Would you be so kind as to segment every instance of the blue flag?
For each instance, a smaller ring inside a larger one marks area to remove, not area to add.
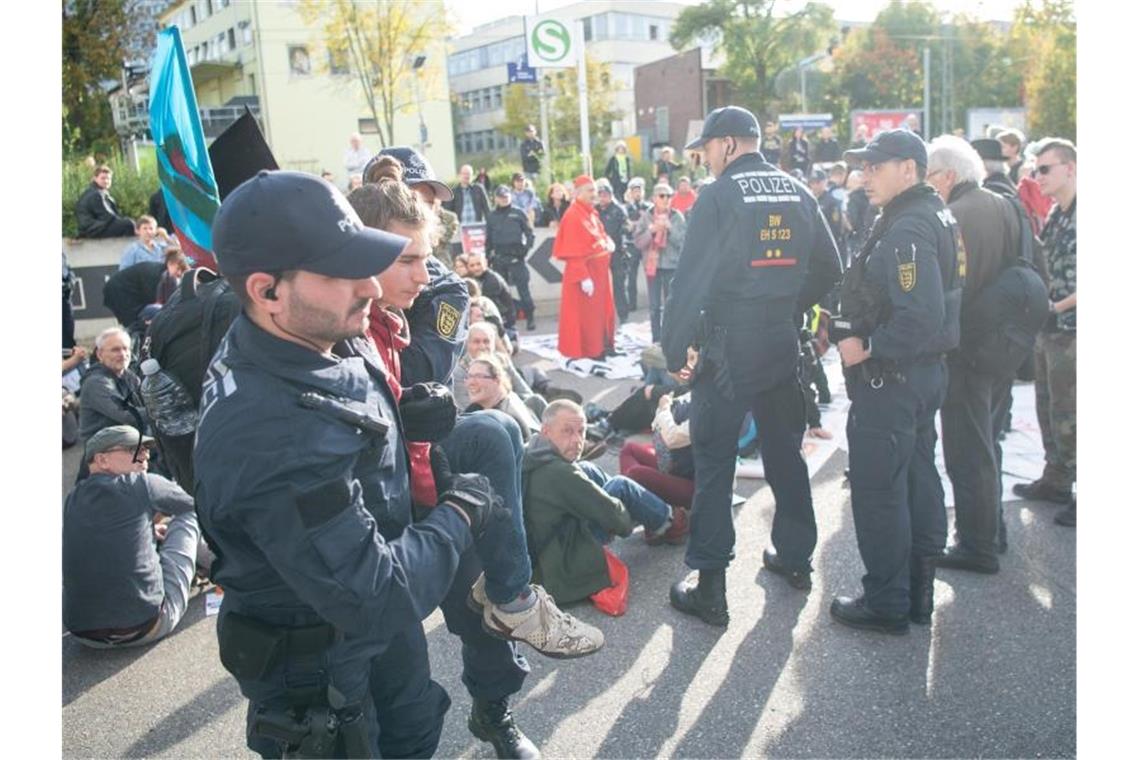
[[[157,48],[150,76],[150,127],[156,150],[157,168],[169,216],[186,254],[198,265],[218,268],[212,253],[211,225],[215,214],[220,205],[218,190],[202,130],[196,98],[179,30],[170,26],[157,34]]]

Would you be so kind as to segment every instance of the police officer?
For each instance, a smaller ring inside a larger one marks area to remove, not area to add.
[[[629,220],[625,209],[621,203],[615,201],[614,190],[609,181],[603,178],[598,180],[596,184],[598,197],[596,208],[607,234],[615,242],[615,248],[611,256],[611,269],[614,304],[619,319],[622,323],[627,320],[630,311],[627,298],[627,282],[629,258],[627,252],[628,235],[627,230]]]
[[[465,349],[468,320],[469,293],[464,280],[433,255],[426,260],[429,278],[428,284],[405,314],[413,341],[401,354],[402,380],[408,386],[422,382],[437,381],[449,385],[455,365]],[[446,184],[438,180],[426,158],[413,148],[406,146],[393,146],[381,150],[364,168],[364,182],[376,182],[379,158],[389,156],[400,162],[404,169],[403,180],[437,210],[440,203],[452,201],[453,192]]]
[[[776,551],[764,551],[764,564],[799,589],[810,588],[811,557],[817,538],[807,469],[800,450],[805,423],[803,398],[797,375],[799,360],[799,326],[804,310],[819,300],[841,277],[838,252],[815,200],[805,188],[763,158],[759,151],[760,128],[754,115],[741,107],[729,106],[709,112],[701,134],[685,150],[703,149],[707,164],[717,180],[702,191],[690,215],[684,248],[665,310],[662,342],[668,369],[683,378],[692,376],[693,409],[690,425],[696,473],[696,486],[686,564],[699,571],[699,581],[685,580],[672,587],[670,599],[674,607],[714,625],[728,625],[724,571],[732,559],[735,538],[730,505],[736,458],[737,436],[745,413],[751,410],[761,432],[761,456],[777,503],[771,538]]]
[[[847,425],[852,506],[857,540],[865,568],[862,597],[834,599],[830,614],[844,625],[894,634],[906,633],[909,619],[920,624],[929,623],[933,604],[934,559],[945,546],[947,523],[941,483],[934,461],[935,436],[934,419],[946,392],[948,378],[943,355],[957,345],[965,255],[954,219],[932,186],[926,183],[927,148],[915,133],[902,129],[881,132],[865,148],[847,151],[844,158],[863,161],[868,199],[882,210],[866,242],[845,277],[840,293],[840,314],[831,325],[845,369],[851,405]]]
[[[511,205],[511,191],[506,185],[499,185],[494,192],[495,209],[487,216],[487,232],[486,247],[494,269],[503,274],[508,284],[515,286],[519,294],[517,306],[521,308],[527,321],[527,329],[533,331],[536,327],[534,319],[535,305],[529,289],[530,276],[526,256],[534,244],[534,233],[526,214],[520,209]]]
[[[203,529],[217,556],[212,577],[227,590],[218,623],[219,655],[249,701],[246,743],[264,756],[429,756],[437,745],[450,698],[431,678],[421,620],[445,598],[461,555],[501,508],[485,478],[460,474],[423,521],[409,525],[398,539],[386,541],[380,531],[410,522],[409,481],[398,412],[371,342],[363,338],[371,302],[382,295],[376,276],[399,256],[408,239],[364,227],[338,190],[321,178],[296,172],[261,172],[229,194],[213,222],[214,251],[244,308],[217,350],[203,392],[195,453],[196,501]]]

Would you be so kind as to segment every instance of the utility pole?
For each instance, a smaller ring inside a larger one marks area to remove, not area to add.
[[[928,44],[923,49],[923,74],[924,78],[923,93],[923,132],[925,141],[930,139],[930,49]]]
[[[581,146],[584,173],[592,177],[592,157],[590,147],[589,120],[588,115],[588,94],[585,55],[584,20],[580,20],[576,23],[578,39],[577,80],[579,99]]]

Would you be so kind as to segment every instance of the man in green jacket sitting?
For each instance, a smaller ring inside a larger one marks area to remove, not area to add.
[[[602,545],[615,535],[630,536],[635,524],[645,525],[646,541],[652,545],[683,543],[688,532],[688,515],[684,509],[670,505],[625,476],[610,476],[594,463],[579,461],[585,442],[586,417],[580,405],[568,400],[555,400],[543,412],[541,430],[527,443],[523,464],[524,517],[534,568],[534,582],[541,583],[559,604],[581,600],[611,585]]]

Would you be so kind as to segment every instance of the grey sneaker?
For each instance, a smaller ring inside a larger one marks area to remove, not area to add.
[[[604,644],[604,636],[601,630],[585,623],[559,609],[549,594],[542,586],[532,585],[538,601],[530,608],[518,613],[507,612],[492,603],[488,603],[482,585],[477,581],[468,597],[470,603],[481,597],[484,601],[483,612],[483,626],[491,634],[504,639],[524,642],[546,656],[558,659],[567,659],[587,656],[600,650]]]

